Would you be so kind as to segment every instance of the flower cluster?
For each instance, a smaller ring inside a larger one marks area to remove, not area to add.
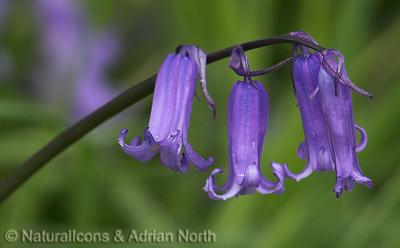
[[[294,89],[301,115],[305,139],[300,145],[297,153],[300,158],[307,160],[305,168],[300,174],[293,174],[286,166],[286,176],[297,181],[308,176],[313,171],[336,171],[336,184],[334,188],[335,193],[339,197],[344,190],[351,191],[355,182],[371,187],[372,183],[370,179],[364,176],[359,166],[356,153],[363,150],[367,143],[367,136],[365,130],[354,123],[351,92],[353,90],[363,95],[371,97],[369,93],[359,88],[350,81],[344,66],[344,58],[338,51],[330,49],[312,54],[303,46],[295,44],[295,53],[292,64],[292,76]],[[299,36],[312,42],[316,43],[306,32],[293,32],[292,35]],[[360,144],[356,144],[356,130],[360,131],[361,137]]]
[[[331,49],[312,52],[306,46],[295,43],[294,48],[294,56],[276,65],[261,71],[251,71],[248,60],[241,46],[233,48],[229,67],[237,74],[245,78],[241,81],[235,82],[229,96],[227,110],[228,148],[229,157],[228,166],[228,179],[223,186],[216,186],[215,176],[223,171],[218,168],[213,170],[203,189],[211,199],[223,200],[236,196],[258,192],[262,194],[281,194],[284,190],[284,179],[289,178],[298,181],[308,176],[314,171],[334,171],[336,175],[336,183],[333,190],[339,198],[344,190],[351,191],[355,182],[371,188],[372,184],[370,179],[364,176],[358,162],[357,154],[367,146],[367,132],[354,122],[351,94],[352,90],[369,97],[373,97],[369,93],[358,87],[349,80],[344,64],[344,58],[338,51]],[[198,46],[185,45],[177,48],[176,53],[169,54],[163,63],[157,76],[149,124],[145,130],[143,140],[138,135],[128,145],[123,141],[128,129],[122,129],[118,140],[124,152],[141,161],[149,160],[159,153],[162,163],[170,169],[181,172],[187,171],[190,162],[201,171],[206,170],[215,161],[211,157],[206,160],[196,153],[188,141],[188,131],[197,78],[199,77],[206,101],[215,114],[214,103],[207,90],[205,78],[206,55]],[[269,97],[263,85],[251,77],[269,73],[278,69],[289,62],[292,62],[292,76],[294,91],[301,116],[304,132],[304,140],[299,146],[297,153],[300,158],[307,161],[304,170],[297,174],[292,172],[286,164],[270,162],[271,171],[276,178],[274,182],[262,176],[260,163],[264,140],[268,127]],[[291,35],[311,43],[318,44],[306,32],[291,32]],[[360,142],[356,142],[357,130],[360,134]]]

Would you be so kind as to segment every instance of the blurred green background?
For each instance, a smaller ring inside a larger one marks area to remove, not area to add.
[[[353,192],[347,192],[338,200],[332,192],[335,179],[334,173],[315,173],[301,182],[286,181],[286,192],[282,195],[264,195],[257,194],[221,201],[211,201],[201,189],[211,170],[201,173],[192,168],[185,174],[175,173],[163,167],[158,157],[145,165],[124,154],[117,143],[118,131],[124,127],[129,129],[129,138],[141,133],[148,122],[151,104],[150,96],[101,126],[52,161],[0,206],[0,226],[1,236],[7,228],[64,231],[70,229],[93,232],[120,229],[127,233],[130,229],[174,232],[179,229],[198,231],[208,229],[216,233],[217,241],[211,244],[192,244],[198,247],[400,247],[400,146],[400,63],[399,59],[400,29],[400,2],[379,0],[327,1],[310,0],[294,1],[267,1],[259,0],[243,1],[213,0],[191,1],[178,0],[158,1],[131,0],[109,1],[88,0],[77,2],[86,21],[86,32],[100,32],[105,29],[112,30],[119,42],[119,54],[105,73],[110,85],[118,93],[157,71],[164,57],[179,44],[194,43],[211,52],[238,43],[303,29],[314,37],[322,46],[336,48],[345,55],[348,74],[356,84],[374,94],[375,98],[371,100],[357,95],[353,97],[356,122],[367,130],[369,141],[367,148],[359,154],[360,164],[365,174],[373,179],[374,187],[370,190],[357,184]],[[52,73],[41,66],[39,21],[35,1],[10,1],[0,32],[1,75],[0,80],[0,173],[1,177],[26,159],[74,121],[70,110],[73,104],[70,87],[75,82],[65,81],[48,94],[62,96],[50,100],[37,92],[37,67],[44,74]],[[264,175],[272,179],[268,161],[287,162],[294,171],[300,171],[306,162],[296,158],[296,149],[303,137],[300,116],[295,104],[290,78],[290,68],[286,67],[279,72],[260,78],[269,92],[271,101],[270,126],[263,151],[262,164]],[[226,59],[206,67],[209,90],[216,102],[218,115],[214,121],[203,99],[194,102],[189,138],[195,149],[204,156],[214,155],[216,161],[213,167],[227,168],[226,107],[227,96],[234,81],[240,79],[228,68]],[[266,67],[290,55],[292,49],[290,45],[279,45],[250,51],[248,55],[253,69]],[[69,244],[62,247],[124,247],[124,245]],[[29,247],[35,244],[7,244],[0,236],[0,247]],[[185,247],[189,245],[173,243],[160,246]],[[45,88],[56,82],[41,81]],[[224,173],[218,180],[223,183],[228,175]],[[138,246],[154,247],[161,244],[146,244]]]

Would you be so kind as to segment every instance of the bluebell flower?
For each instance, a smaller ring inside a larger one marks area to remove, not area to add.
[[[356,153],[361,151],[367,146],[367,135],[365,130],[354,123],[351,94],[351,89],[365,96],[371,96],[369,93],[359,88],[350,81],[344,67],[344,57],[335,50],[329,49],[322,52],[309,53],[308,48],[296,44],[292,67],[292,77],[294,89],[303,124],[305,140],[300,145],[297,153],[300,158],[307,160],[307,164],[302,172],[295,174],[285,167],[286,176],[298,181],[308,176],[314,171],[336,171],[336,183],[334,190],[338,197],[345,190],[351,190],[355,182],[364,184],[368,187],[372,186],[371,180],[363,175],[359,165]],[[316,43],[306,32],[296,32],[292,34]],[[356,133],[357,129],[361,136],[360,143],[356,145]]]
[[[122,129],[118,140],[122,150],[136,159],[142,161],[146,161],[152,158],[158,153],[163,164],[174,171],[183,172],[187,171],[190,161],[198,170],[202,171],[208,168],[214,160],[211,156],[207,160],[201,157],[192,147],[188,140],[188,132],[197,77],[200,76],[203,86],[203,92],[207,91],[205,83],[205,72],[206,56],[204,52],[196,46],[179,46],[176,54],[170,53],[164,61],[157,75],[150,118],[148,127],[144,130],[144,138],[142,141],[140,136],[135,137],[128,145],[123,141],[128,129]],[[208,102],[210,106],[214,106],[212,100],[207,93]]]
[[[263,194],[280,193],[284,191],[283,187],[284,173],[283,166],[277,163],[271,162],[271,166],[274,174],[277,178],[277,182],[273,182],[265,178],[261,173],[260,162],[265,135],[267,130],[269,106],[267,93],[264,87],[261,83],[250,78],[250,71],[247,59],[241,47],[238,47],[233,50],[230,64],[231,68],[240,75],[246,75],[244,81],[237,81],[234,85],[231,91],[228,102],[228,113],[227,117],[228,129],[229,162],[228,173],[228,180],[222,187],[218,187],[215,183],[215,174],[222,173],[222,169],[215,169],[207,180],[203,189],[207,192],[210,198],[218,200],[225,200],[234,196],[238,196],[242,194],[250,194],[256,191]],[[224,192],[220,195],[215,191]]]

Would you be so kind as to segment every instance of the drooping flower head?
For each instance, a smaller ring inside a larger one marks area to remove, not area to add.
[[[202,79],[203,89],[206,92],[205,79],[205,71],[202,69],[205,68],[206,58],[205,54],[198,46],[180,46],[177,50],[177,54],[170,53],[162,64],[157,76],[149,124],[144,133],[144,138],[142,141],[138,135],[128,145],[123,141],[128,129],[122,129],[118,140],[124,152],[141,161],[146,161],[152,159],[159,151],[161,160],[165,166],[175,171],[184,172],[188,169],[189,162],[192,162],[196,168],[202,171],[206,169],[213,163],[214,159],[210,157],[206,160],[196,153],[188,141],[188,136],[187,136],[195,91],[196,81],[199,74]]]
[[[207,192],[210,198],[218,200],[223,200],[243,194],[250,194],[257,191],[263,194],[278,193],[283,192],[284,171],[282,166],[272,161],[271,166],[275,175],[279,180],[273,183],[261,175],[260,162],[263,144],[267,128],[269,106],[267,93],[263,85],[257,81],[253,81],[250,77],[250,71],[247,59],[241,47],[236,47],[232,53],[230,67],[239,74],[246,74],[244,81],[237,81],[234,85],[229,97],[228,104],[228,114],[227,118],[228,126],[229,162],[227,182],[221,187],[216,186],[215,181],[215,174],[222,173],[222,169],[215,169],[207,180],[203,189]],[[224,192],[221,196],[215,192],[220,191]]]
[[[318,85],[318,75],[321,65],[322,55],[318,52],[310,54],[307,48],[301,45],[295,45],[295,52],[292,63],[292,76],[293,86],[298,105],[301,115],[305,139],[299,146],[297,153],[300,158],[308,160],[305,168],[301,173],[297,174],[292,173],[286,167],[286,172],[287,176],[298,181],[303,178],[308,176],[314,171],[334,170],[334,166],[331,160],[331,156],[329,148],[328,131],[325,124],[324,115],[321,106],[321,99],[315,98],[311,102],[309,98]],[[297,32],[292,34],[316,43],[313,39],[303,32]]]
[[[344,58],[338,51],[329,49],[322,53],[323,57],[322,66],[319,71],[318,84],[319,93],[322,105],[322,110],[326,118],[325,120],[329,131],[329,142],[331,149],[332,160],[334,164],[336,172],[336,184],[334,190],[338,197],[345,190],[350,191],[354,186],[354,182],[371,187],[372,183],[370,179],[364,176],[360,168],[356,154],[357,150],[356,139],[356,128],[354,121],[351,92],[351,89],[357,90],[360,94],[370,95],[364,91],[357,88],[348,78],[344,65]],[[366,147],[366,138],[360,147]]]
[[[354,85],[349,79],[345,70],[343,57],[339,52],[330,49],[322,52],[309,53],[308,49],[301,45],[295,45],[295,53],[292,66],[292,79],[295,93],[302,120],[305,139],[298,148],[298,156],[308,161],[303,172],[296,174],[285,167],[286,176],[298,181],[308,176],[314,171],[335,171],[337,180],[334,190],[338,196],[345,190],[351,190],[355,181],[371,187],[371,182],[368,178],[364,177],[358,164],[356,153],[364,149],[367,143],[367,136],[365,130],[354,123],[351,96],[351,89],[369,97],[370,94]],[[305,32],[295,32],[291,34],[318,44]],[[356,129],[361,133],[360,144],[356,144]]]

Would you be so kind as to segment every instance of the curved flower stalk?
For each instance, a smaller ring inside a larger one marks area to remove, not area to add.
[[[286,176],[298,181],[308,176],[314,171],[335,171],[337,176],[337,184],[334,190],[338,197],[344,189],[350,191],[353,187],[352,182],[355,181],[370,186],[370,180],[363,177],[357,161],[356,152],[362,151],[367,146],[367,135],[364,129],[354,124],[353,118],[351,96],[351,88],[367,96],[371,96],[350,82],[344,69],[343,57],[339,55],[339,66],[335,61],[332,56],[334,50],[326,50],[321,53],[309,54],[307,47],[295,45],[295,53],[301,51],[293,57],[292,76],[294,89],[303,124],[305,140],[299,146],[297,153],[300,158],[308,160],[304,170],[298,174],[293,173],[285,165],[285,172]],[[295,32],[291,34],[316,43],[306,32]],[[360,143],[356,145],[356,129],[361,133]],[[351,163],[343,160],[345,156],[352,157]],[[319,92],[322,86],[324,89],[324,93]]]
[[[261,173],[260,162],[263,144],[267,128],[269,106],[267,93],[264,87],[260,82],[251,80],[251,77],[245,77],[245,81],[237,81],[234,85],[229,97],[228,104],[228,132],[229,156],[228,179],[224,186],[218,188],[215,184],[215,174],[222,173],[222,169],[215,169],[207,180],[203,189],[207,192],[210,198],[217,200],[225,200],[234,196],[238,196],[242,194],[250,194],[256,191],[263,194],[278,193],[282,193],[284,189],[283,186],[284,174],[283,167],[277,163],[271,162],[271,166],[274,174],[279,181],[273,182],[263,177]],[[241,47],[233,49],[230,67],[235,71],[250,73],[247,59]],[[217,189],[219,191],[226,191],[222,195],[216,194]]]
[[[183,46],[178,49],[177,54],[169,54],[163,63],[157,76],[150,119],[148,128],[144,132],[144,140],[142,141],[139,136],[135,137],[128,145],[123,141],[128,129],[122,129],[118,140],[124,152],[141,161],[146,161],[152,159],[159,151],[161,160],[165,166],[175,171],[184,172],[188,169],[189,162],[192,162],[196,168],[202,171],[206,169],[213,163],[214,159],[210,157],[206,160],[196,153],[188,141],[187,135],[195,90],[196,82],[199,73],[198,66],[199,61],[192,57],[194,53],[204,53],[196,46]],[[201,66],[205,66],[205,62]]]

